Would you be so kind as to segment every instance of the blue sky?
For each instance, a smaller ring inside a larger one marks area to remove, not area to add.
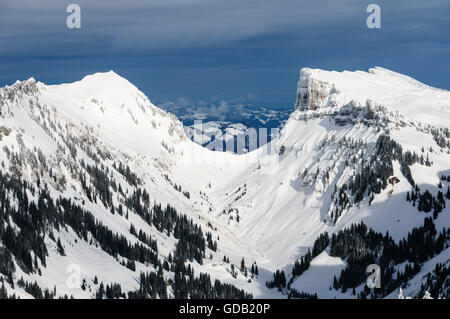
[[[193,104],[202,101],[214,103],[222,100],[255,104],[292,106],[295,101],[296,85],[301,67],[341,70],[367,69],[374,66],[380,66],[409,75],[427,84],[450,90],[450,0],[444,0],[370,0],[307,0],[138,0],[118,1],[96,0],[81,1],[41,0],[0,0],[0,85],[4,86],[31,77],[48,84],[76,81],[88,74],[112,69],[135,84],[156,104],[181,98]],[[66,28],[66,6],[71,3],[80,4],[82,28],[78,30]],[[372,2],[381,6],[382,29],[368,29],[366,8]]]

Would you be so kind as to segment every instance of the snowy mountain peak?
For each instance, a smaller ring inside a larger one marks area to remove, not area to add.
[[[4,88],[0,88],[0,90],[5,90],[22,91],[26,92],[29,88],[30,89],[35,92],[36,92],[38,88],[37,87],[38,83],[36,81],[33,77],[31,77],[27,80],[21,81],[17,80],[13,85],[9,86],[5,86]]]
[[[297,92],[297,98],[295,109],[301,111],[314,111],[322,109],[333,111],[351,103],[363,106],[369,101],[376,106],[384,106],[392,111],[396,111],[410,119],[417,119],[428,124],[447,126],[450,121],[450,92],[428,86],[410,77],[379,67],[375,67],[366,71],[326,71],[318,69],[303,68],[300,73]]]
[[[128,83],[132,85],[130,82],[112,70],[105,72],[98,72],[88,75],[87,75],[80,81],[83,82],[91,82],[102,81],[106,81],[111,84],[111,83],[115,82],[120,83]]]
[[[71,125],[78,127],[76,136],[80,139],[86,130],[99,137],[101,141],[114,146],[120,151],[129,152],[131,147],[134,154],[154,155],[164,148],[162,144],[171,150],[174,146],[187,139],[184,132],[182,123],[173,115],[164,111],[152,104],[148,97],[130,82],[113,71],[88,75],[76,82],[56,85],[49,85],[30,79],[26,81],[18,82],[11,86],[0,89],[0,105],[7,106],[2,113],[3,117],[17,118],[20,113],[26,118],[30,117],[34,118],[34,113],[38,110],[51,110],[49,115],[51,121],[69,121]],[[12,121],[11,126],[17,126],[17,121]]]
[[[100,72],[85,76],[84,78],[79,81],[58,85],[48,86],[55,90],[73,95],[77,98],[81,98],[89,96],[102,98],[108,100],[108,102],[114,102],[113,105],[123,100],[126,95],[136,95],[140,94],[143,95],[133,84],[113,71],[107,72]]]

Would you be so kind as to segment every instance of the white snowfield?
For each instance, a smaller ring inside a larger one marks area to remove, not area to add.
[[[401,144],[404,149],[422,153],[434,163],[431,167],[415,164],[411,168],[413,178],[421,189],[436,193],[441,174],[450,175],[450,152],[437,145],[427,126],[450,127],[450,92],[429,87],[410,78],[382,68],[375,68],[365,72],[331,72],[319,70],[301,69],[296,108],[277,139],[257,150],[241,155],[207,150],[186,137],[182,123],[173,115],[158,108],[132,84],[112,71],[90,75],[75,83],[48,86],[32,79],[0,89],[1,126],[11,130],[11,134],[1,136],[0,170],[10,172],[14,165],[6,154],[5,147],[21,154],[35,153],[40,149],[57,177],[67,181],[64,187],[55,182],[49,174],[26,160],[18,169],[21,178],[34,182],[40,177],[56,199],[60,195],[72,198],[93,213],[95,217],[114,232],[122,234],[132,243],[139,240],[129,233],[130,223],[157,239],[160,258],[166,258],[175,248],[175,239],[160,233],[130,210],[129,219],[117,214],[113,215],[102,204],[90,202],[84,193],[77,177],[70,174],[70,167],[82,159],[87,163],[93,164],[85,149],[77,148],[77,161],[73,161],[66,152],[62,137],[72,136],[94,153],[98,153],[123,189],[132,192],[133,188],[112,166],[114,162],[128,165],[143,181],[152,202],[168,203],[218,238],[218,252],[207,250],[204,265],[192,263],[196,273],[207,272],[213,277],[243,289],[257,297],[286,298],[282,293],[266,288],[265,284],[276,269],[284,269],[289,278],[294,261],[304,255],[320,234],[326,231],[330,234],[361,221],[383,234],[388,231],[395,240],[400,240],[415,226],[422,225],[426,215],[406,201],[406,192],[412,188],[401,172],[399,163],[394,162],[394,175],[401,181],[377,194],[370,206],[366,197],[360,204],[347,208],[334,225],[331,217],[334,207],[331,198],[334,188],[342,186],[357,172],[363,160],[368,159],[379,135],[388,130],[392,138]],[[56,232],[66,250],[66,256],[59,255],[53,242],[48,239],[51,249],[42,276],[17,272],[14,279],[36,280],[41,287],[56,288],[58,293],[83,298],[92,297],[98,287],[91,281],[96,276],[105,283],[119,282],[126,291],[138,288],[138,277],[141,270],[155,270],[150,266],[138,263],[136,272],[131,271],[100,249],[80,240],[70,229]],[[329,289],[333,279],[346,266],[344,261],[325,251],[313,260],[310,269],[294,281],[293,288],[327,298],[355,298],[349,294]],[[389,120],[386,127],[367,126],[358,118],[344,125],[338,125],[327,114],[347,107],[350,103],[354,106],[373,106]],[[249,278],[240,273],[234,279],[230,273],[230,265],[222,261],[225,254],[238,269],[243,256],[248,267],[256,260],[260,275],[248,282]],[[71,264],[79,265],[84,279],[89,283],[91,290],[67,287],[67,267]],[[437,229],[450,226],[450,201],[435,222]],[[411,289],[403,290],[410,296],[418,291],[424,271],[435,266],[430,260],[424,270],[411,281]],[[190,192],[190,199],[173,188],[175,184]],[[16,285],[15,292],[23,298],[31,297]],[[120,203],[115,193],[113,199],[115,206]],[[444,261],[449,262],[447,249]],[[169,278],[174,274],[167,272]]]

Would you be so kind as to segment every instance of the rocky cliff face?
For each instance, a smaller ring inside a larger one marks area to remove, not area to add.
[[[325,107],[334,105],[333,100],[333,95],[337,91],[332,83],[312,77],[312,70],[308,68],[303,68],[301,71],[300,78],[298,83],[297,96],[295,107],[296,110],[314,110]]]

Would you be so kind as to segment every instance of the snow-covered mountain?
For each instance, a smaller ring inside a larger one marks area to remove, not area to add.
[[[368,100],[387,107],[392,111],[397,111],[410,118],[436,126],[448,127],[449,119],[450,92],[428,86],[410,77],[379,67],[374,67],[367,72],[361,71],[351,72],[347,71],[341,72],[305,68],[301,70],[300,79],[298,83],[297,98],[295,109],[302,110],[310,110],[326,108],[333,109],[352,102],[363,106]]]
[[[434,296],[449,296],[450,156],[450,92],[429,87],[410,78],[381,68],[363,72],[336,72],[302,69],[298,86],[296,107],[277,138],[254,151],[239,155],[208,150],[187,138],[182,124],[175,116],[156,107],[137,88],[114,72],[97,73],[74,83],[49,86],[31,79],[0,89],[0,172],[0,271],[3,281],[1,292],[24,298],[43,295],[57,297],[66,295],[80,298],[101,297],[239,297],[293,297],[346,298],[367,297],[374,293],[365,286],[367,264],[380,264],[383,286],[376,293],[376,297],[396,297],[399,287],[408,296],[423,295],[426,289]]]

